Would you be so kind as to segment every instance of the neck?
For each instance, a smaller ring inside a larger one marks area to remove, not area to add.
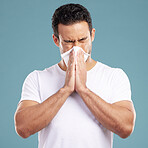
[[[91,57],[89,57],[86,62],[86,67],[87,71],[91,70],[96,64],[98,62],[94,61]],[[63,60],[61,60],[58,64],[60,68],[64,71],[68,70],[67,69],[67,68]]]

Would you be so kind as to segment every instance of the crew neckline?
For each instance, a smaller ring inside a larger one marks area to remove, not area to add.
[[[66,74],[66,71],[62,70],[59,66],[57,62],[56,66],[59,72],[64,75]],[[99,62],[97,60],[96,63],[94,66],[94,67],[87,71],[87,73],[90,73],[95,70],[95,66],[96,68]]]

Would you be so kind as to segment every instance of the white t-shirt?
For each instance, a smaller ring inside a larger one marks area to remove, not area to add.
[[[113,133],[101,125],[90,111],[81,98],[75,91],[71,96],[68,97],[66,101],[53,119],[48,125],[48,126],[41,130],[38,134],[38,138],[39,142],[38,147],[41,148],[112,148],[113,138]],[[125,73],[121,69],[117,68],[112,68],[99,62],[97,62],[95,66],[89,71],[87,71],[87,80],[86,84],[88,88],[107,102],[112,103],[123,100],[127,100],[131,101],[131,93],[130,84],[128,78]],[[65,80],[66,72],[64,71],[56,64],[42,71],[34,71],[28,75],[23,85],[22,92],[22,96],[20,101],[25,100],[33,100],[41,103],[49,97],[57,92],[60,88],[64,86]]]

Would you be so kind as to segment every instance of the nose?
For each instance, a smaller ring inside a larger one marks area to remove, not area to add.
[[[73,46],[80,46],[79,42],[77,41],[76,40],[73,44]]]

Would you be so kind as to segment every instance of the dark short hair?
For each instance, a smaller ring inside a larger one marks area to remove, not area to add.
[[[79,4],[74,4],[70,3],[70,4],[63,5],[56,9],[52,17],[52,26],[54,33],[54,35],[58,38],[59,38],[58,25],[59,24],[67,25],[71,25],[75,23],[83,21],[87,22],[89,27],[90,33],[91,35],[92,27],[92,21],[89,11],[83,6]]]

